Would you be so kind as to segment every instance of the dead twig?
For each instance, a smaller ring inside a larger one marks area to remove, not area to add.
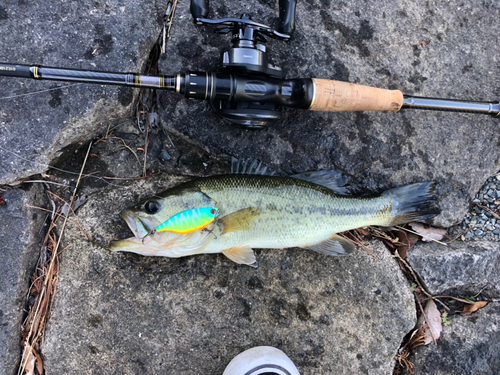
[[[422,292],[423,293],[429,298],[437,302],[441,305],[448,311],[449,311],[449,309],[445,304],[435,297],[433,296],[424,288],[416,274],[410,265],[403,259],[401,257],[397,251],[396,251],[393,256],[394,257],[398,259],[406,268],[411,274],[413,278]]]
[[[173,3],[172,8],[169,14],[167,22],[169,25],[168,24],[168,29],[166,37],[168,39],[170,36],[170,31],[173,24],[174,17],[177,4],[178,0],[175,0]],[[162,51],[165,51],[165,39],[164,39]]]
[[[72,205],[56,195],[57,196],[60,200],[66,204],[73,214],[77,221],[76,225],[78,226],[80,230],[83,234],[85,236],[86,240],[89,240],[89,238],[86,234],[78,218],[75,213],[73,208]],[[62,215],[67,218],[67,220],[74,223],[73,221],[69,219],[68,215],[59,214]],[[54,193],[50,192],[48,193],[50,193],[55,195]],[[73,196],[72,199],[74,196],[73,194]]]
[[[479,206],[478,207],[483,209],[487,211],[497,218],[498,219],[500,219],[500,215],[495,212],[488,207],[482,205],[476,202],[475,201],[475,205]]]
[[[415,234],[422,237],[427,239],[429,241],[435,242],[441,244],[445,246],[447,246],[447,244],[438,240],[431,238],[415,231],[400,226],[396,226],[396,228],[406,231],[410,233]]]
[[[356,231],[349,231],[347,232],[343,232],[339,234],[339,235],[348,240],[359,246],[365,250],[371,255],[376,258],[377,257],[373,250],[364,244],[363,240],[360,236]],[[355,238],[350,238],[347,234],[349,234]]]
[[[435,296],[432,298],[444,298],[451,299],[467,304],[474,304],[475,302],[460,298],[451,296]]]
[[[121,142],[125,148],[132,152],[140,166],[142,166],[142,165],[138,156],[136,152],[128,145],[127,144],[123,139],[115,136],[114,136],[110,138],[113,139],[115,139]],[[116,152],[120,150],[116,150],[112,152]]]
[[[422,326],[417,329],[413,331],[408,342],[404,346],[402,352],[396,356],[396,360],[401,368],[405,368],[409,373],[413,374],[413,369],[414,365],[408,358],[411,351],[417,347],[425,344],[425,332],[426,326]]]
[[[461,235],[462,237],[462,233],[459,234],[454,238],[447,242],[445,242],[445,244],[449,244],[455,242]]]
[[[143,176],[146,176],[147,172],[146,168],[147,166],[147,156],[149,141],[149,126],[150,128],[149,116],[146,116],[146,132],[145,136],[144,155],[143,172]]]
[[[27,207],[37,209],[42,211],[51,212],[53,211],[44,208],[35,206],[27,205],[25,206]],[[73,224],[79,226],[79,224],[73,220],[68,218],[69,221]],[[55,217],[59,217],[63,216],[64,218],[64,215],[60,213],[55,213],[54,215]],[[85,235],[84,231],[83,234]]]
[[[119,180],[139,180],[153,177],[158,175],[161,174],[161,171],[156,172],[158,173],[154,173],[146,176],[138,177],[121,178],[119,177],[111,177],[103,176],[104,179]]]
[[[41,275],[44,279],[43,283],[35,284],[38,280],[38,277],[34,279],[34,284],[40,289],[34,305],[30,309],[26,323],[30,327],[26,334],[26,325],[23,329],[23,348],[21,362],[18,370],[18,374],[28,373],[32,374],[36,365],[37,372],[41,374],[44,372],[42,358],[34,348],[39,346],[39,340],[43,339],[46,323],[49,318],[52,304],[58,279],[58,251],[68,218],[66,214],[58,239],[52,234],[55,227],[55,221],[60,217],[59,210],[54,208],[53,213],[53,219],[51,222],[43,244],[41,250],[41,258],[42,262],[41,269],[37,267],[37,272],[40,271]],[[72,205],[75,199],[77,189],[81,180],[84,168],[89,155],[92,144],[90,142],[89,147],[78,178],[75,189],[71,198],[69,208]],[[45,251],[50,252],[50,258],[46,260]]]

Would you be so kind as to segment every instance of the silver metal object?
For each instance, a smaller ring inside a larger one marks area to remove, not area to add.
[[[500,116],[500,102],[488,102],[468,101],[448,99],[431,98],[421,97],[414,97],[405,95],[402,108],[425,109],[431,110],[452,111],[467,112],[489,114],[493,116]]]

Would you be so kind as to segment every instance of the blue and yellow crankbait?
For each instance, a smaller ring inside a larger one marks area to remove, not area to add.
[[[198,230],[203,229],[213,222],[219,214],[219,210],[214,207],[204,207],[206,208],[201,208],[186,210],[176,214],[155,229],[156,232],[161,232],[168,231],[183,234],[188,234]]]
[[[143,238],[143,244],[146,237],[157,232],[164,232],[168,231],[180,234],[188,234],[205,228],[216,220],[219,214],[219,209],[212,207],[206,207],[204,208],[199,208],[182,211],[173,216],[158,226],[144,237]]]

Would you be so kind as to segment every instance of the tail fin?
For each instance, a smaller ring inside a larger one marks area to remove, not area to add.
[[[419,220],[423,220],[431,218],[439,214],[441,211],[437,204],[437,184],[434,182],[424,182],[405,186],[389,190],[383,193],[384,196],[390,197],[393,204],[391,216],[393,218],[390,225],[397,225]]]

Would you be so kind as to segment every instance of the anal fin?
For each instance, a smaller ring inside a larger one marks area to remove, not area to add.
[[[240,264],[244,264],[252,266],[256,264],[256,260],[255,255],[252,248],[248,246],[243,246],[239,247],[235,247],[224,250],[222,253],[231,260],[236,263]]]
[[[336,234],[327,240],[311,246],[308,246],[307,248],[324,254],[330,256],[344,256],[349,255],[353,253],[355,249],[355,245],[350,241]]]

